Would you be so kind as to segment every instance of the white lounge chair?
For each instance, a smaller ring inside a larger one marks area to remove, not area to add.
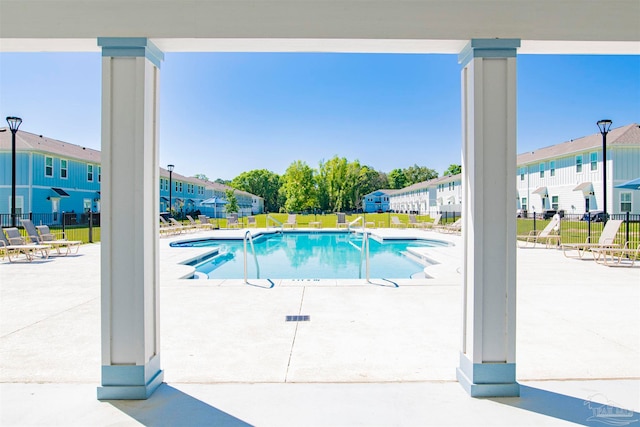
[[[438,214],[434,217],[434,221],[432,222],[424,222],[423,228],[427,229],[431,229],[435,228],[440,225],[440,221],[442,217],[442,214]]]
[[[447,224],[443,224],[436,227],[437,231],[447,233],[460,233],[462,228],[462,218],[459,218],[459,219],[452,223]]]
[[[595,259],[599,258],[604,252],[601,250],[619,247],[621,246],[615,243],[615,239],[623,220],[609,220],[603,229],[597,243],[591,243],[589,236],[584,243],[562,244],[563,254],[567,257],[576,257],[574,256],[567,255],[567,252],[577,251],[577,257],[578,258],[582,258],[587,251],[591,251],[594,258]]]
[[[427,226],[427,222],[419,221],[418,222],[417,218],[415,214],[409,214],[408,223],[408,227],[417,228],[424,228]]]
[[[235,214],[231,214],[227,216],[227,228],[240,228],[240,225],[238,220],[238,216]]]
[[[396,216],[393,216],[389,219],[391,220],[390,223],[391,227],[404,228],[408,227],[407,226],[406,224],[399,220],[400,219]]]
[[[560,216],[555,217],[547,224],[543,230],[530,231],[530,233],[526,235],[518,235],[517,239],[526,241],[523,247],[527,247],[530,242],[534,247],[536,243],[545,243],[545,247],[548,249],[553,241],[557,247],[560,243],[560,236],[558,233],[560,226]]]

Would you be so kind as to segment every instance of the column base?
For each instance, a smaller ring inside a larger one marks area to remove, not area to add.
[[[515,379],[515,363],[485,363],[475,364],[470,361],[465,354],[460,353],[460,367],[456,369],[456,376],[458,381],[468,394],[473,397],[517,397],[520,395],[519,390],[519,385]]]
[[[127,365],[118,365],[102,366],[102,386],[97,388],[97,396],[98,400],[145,400],[149,398],[159,386],[163,383],[164,373],[159,367],[159,357],[156,356],[145,365],[141,366]]]

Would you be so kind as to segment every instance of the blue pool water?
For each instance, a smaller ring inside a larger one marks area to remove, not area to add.
[[[283,279],[366,278],[365,265],[361,260],[362,235],[353,233],[337,233],[321,232],[317,233],[291,232],[254,236],[254,244],[257,256],[259,269],[259,278]],[[370,237],[370,277],[385,278],[408,278],[423,271],[424,266],[403,254],[407,247],[423,247],[444,246],[448,243],[431,240],[389,240],[382,243]],[[202,273],[212,279],[244,278],[243,240],[203,240],[176,244],[172,246],[210,246],[219,248],[219,254],[195,265],[197,272]],[[248,245],[248,278],[258,278],[258,272],[250,245]]]

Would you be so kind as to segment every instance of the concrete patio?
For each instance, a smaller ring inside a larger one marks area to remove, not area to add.
[[[417,230],[377,230],[378,235],[410,234],[450,240],[456,247],[426,249],[429,257],[441,263],[426,270],[433,278],[416,281],[400,280],[398,288],[360,280],[280,281],[271,289],[243,284],[241,280],[186,280],[191,268],[177,263],[204,254],[209,248],[169,248],[171,240],[222,234],[234,235],[239,230],[191,234],[161,240],[161,357],[166,381],[148,401],[97,401],[96,389],[100,383],[100,244],[83,245],[78,255],[15,263],[0,260],[0,425],[176,425],[343,426],[368,425],[561,425],[571,423],[600,425],[608,420],[632,424],[640,422],[640,268],[609,268],[588,260],[566,259],[560,251],[540,247],[518,249],[517,374],[521,387],[521,398],[476,399],[469,397],[455,379],[461,340],[460,236]],[[285,315],[311,315],[311,322],[285,322]]]

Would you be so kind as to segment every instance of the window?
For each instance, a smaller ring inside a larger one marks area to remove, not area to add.
[[[545,165],[544,163],[540,163],[539,166],[539,174],[540,178],[544,178],[545,169]]]
[[[65,179],[68,177],[68,161],[64,159],[61,159],[60,162],[60,178]]]
[[[551,199],[551,208],[554,210],[558,210],[559,204],[559,196],[552,196]]]
[[[524,211],[528,210],[527,209],[527,198],[525,197],[524,196],[521,200],[521,209]]]
[[[16,215],[22,215],[22,214],[24,210],[24,197],[17,194],[16,198],[15,209]],[[11,206],[11,202],[12,200],[11,196],[9,196],[9,206]]]
[[[89,164],[87,166],[87,181],[89,182],[93,182],[94,178],[94,174],[93,165]]]
[[[549,167],[550,175],[551,177],[555,176],[555,169],[556,169],[555,165],[555,161],[550,161]]]
[[[631,194],[630,192],[626,192],[624,193],[620,193],[620,211],[623,212],[631,212],[632,204]]]
[[[582,155],[578,155],[575,157],[576,167],[576,173],[581,173],[582,171]]]
[[[83,211],[86,212],[90,212],[91,210],[91,199],[83,199]]]
[[[181,182],[179,182],[178,189],[177,191],[180,192],[184,191],[183,190],[183,183]]]
[[[590,154],[590,170],[592,171],[596,171],[597,169],[597,152],[593,152],[591,153]]]
[[[98,182],[101,182],[101,166],[97,166]]]
[[[520,180],[523,181],[524,181],[525,175],[525,168],[520,168]]]
[[[45,177],[53,177],[53,158],[51,157],[45,157]]]

